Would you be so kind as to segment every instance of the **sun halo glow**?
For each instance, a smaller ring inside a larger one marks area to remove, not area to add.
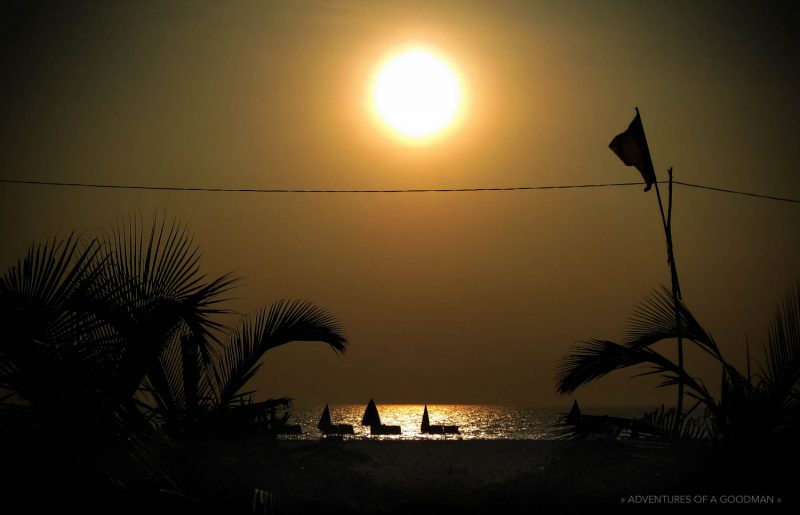
[[[378,72],[373,88],[373,103],[378,116],[384,123],[401,135],[413,142],[419,142],[443,130],[452,124],[458,113],[462,98],[461,86],[456,75],[445,62],[426,50],[411,50],[389,59]]]

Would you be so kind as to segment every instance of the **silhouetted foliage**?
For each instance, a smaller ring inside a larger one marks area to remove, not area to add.
[[[127,430],[146,421],[142,414],[153,415],[176,433],[214,413],[218,419],[235,405],[252,404],[252,397],[241,390],[259,368],[265,351],[292,341],[325,341],[337,352],[344,352],[347,341],[337,321],[325,311],[305,301],[280,301],[232,330],[215,318],[231,312],[223,307],[225,296],[237,280],[228,274],[210,279],[200,273],[200,253],[187,229],[178,222],[156,215],[147,230],[138,217],[120,218],[95,237],[56,240],[32,246],[21,260],[0,277],[0,385],[4,417],[31,429],[89,439],[92,435],[116,433],[123,424]],[[265,410],[288,405],[288,399],[280,399],[273,405],[259,405]]]
[[[348,343],[338,322],[326,311],[306,301],[281,300],[231,329],[220,319],[234,314],[223,306],[237,280],[228,274],[210,278],[200,273],[200,253],[186,227],[157,214],[148,228],[136,216],[119,219],[95,235],[35,243],[17,263],[0,276],[0,426],[4,467],[14,478],[9,489],[26,502],[33,490],[45,488],[59,510],[68,505],[102,507],[110,500],[122,497],[131,511],[140,512],[153,504],[184,509],[225,492],[228,487],[220,478],[218,462],[206,453],[199,458],[175,445],[175,437],[243,435],[286,430],[292,401],[287,397],[256,402],[253,391],[244,391],[267,350],[294,341],[323,341],[340,354]],[[44,471],[58,482],[41,483]]]
[[[232,421],[249,412],[254,418],[267,417],[290,406],[290,400],[285,398],[266,403],[254,403],[252,391],[243,391],[244,387],[261,366],[261,359],[268,350],[296,341],[319,341],[328,343],[337,354],[346,350],[346,340],[339,324],[330,314],[309,302],[280,300],[267,309],[259,310],[254,317],[245,318],[231,334],[219,353],[206,363],[198,356],[197,347],[187,340],[175,341],[164,350],[156,365],[157,374],[149,375],[147,389],[156,404],[151,414],[159,419],[172,435],[194,430],[206,431],[225,425],[226,420]]]
[[[654,344],[678,335],[674,306],[666,288],[647,297],[634,311],[626,341],[621,344],[605,340],[589,340],[578,345],[560,360],[556,376],[557,390],[561,393],[571,393],[579,387],[614,371],[640,365],[647,367],[638,376],[657,374],[662,377],[660,387],[672,385],[682,381],[686,388],[686,395],[695,400],[695,406],[680,418],[678,437],[685,440],[713,438],[740,442],[778,436],[795,437],[798,429],[798,412],[800,391],[800,282],[779,306],[770,329],[764,352],[766,365],[754,376],[743,374],[725,360],[715,341],[681,301],[679,307],[681,336],[695,344],[720,364],[723,378],[719,398],[715,398],[701,380],[688,374],[675,363],[652,348]],[[635,421],[622,422],[629,419],[609,420],[613,429],[623,425],[637,434],[648,433],[656,437],[670,438],[670,424],[675,424],[676,412],[662,409]],[[590,426],[582,430],[572,428],[566,432],[602,433],[609,430]],[[699,406],[705,408],[701,416],[691,416],[692,411]]]

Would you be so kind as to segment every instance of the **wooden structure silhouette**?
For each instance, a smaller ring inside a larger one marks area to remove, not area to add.
[[[401,427],[382,424],[380,418],[378,411],[373,399],[370,399],[362,418],[362,425],[369,426],[372,435],[396,435],[401,434]]]
[[[429,419],[427,405],[425,405],[421,426],[421,433],[426,434],[458,434],[460,433],[458,425],[431,425]]]

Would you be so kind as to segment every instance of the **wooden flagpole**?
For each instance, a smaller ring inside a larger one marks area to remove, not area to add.
[[[657,197],[666,239],[667,257],[670,268],[672,296],[676,326],[678,365],[680,370],[684,371],[684,360],[680,303],[682,297],[674,254],[671,228],[673,183],[673,170],[671,166],[668,171],[669,179],[669,187],[668,210],[665,217],[663,205],[657,180],[655,184]],[[677,437],[679,432],[683,414],[684,385],[683,378],[678,377],[678,394],[675,423],[673,430]]]
[[[683,415],[684,387],[684,360],[681,315],[681,293],[674,253],[671,226],[672,216],[673,182],[672,166],[668,169],[669,181],[668,211],[665,213],[658,183],[638,107],[635,107],[636,116],[625,132],[618,135],[613,139],[609,146],[627,166],[636,166],[647,184],[646,191],[654,184],[666,240],[667,258],[670,269],[672,296],[676,326],[677,350],[680,374],[677,378],[678,392],[675,421],[673,431],[678,437]],[[634,138],[635,144],[644,155],[640,155],[638,151],[624,148],[626,144],[630,145],[630,138]],[[634,134],[628,134],[634,129]]]

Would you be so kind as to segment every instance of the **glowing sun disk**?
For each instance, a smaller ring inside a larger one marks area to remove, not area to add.
[[[374,103],[378,114],[385,123],[403,135],[412,138],[424,138],[447,127],[456,116],[461,99],[460,84],[455,74],[444,62],[429,52],[414,49],[393,58],[379,71],[374,87]]]

